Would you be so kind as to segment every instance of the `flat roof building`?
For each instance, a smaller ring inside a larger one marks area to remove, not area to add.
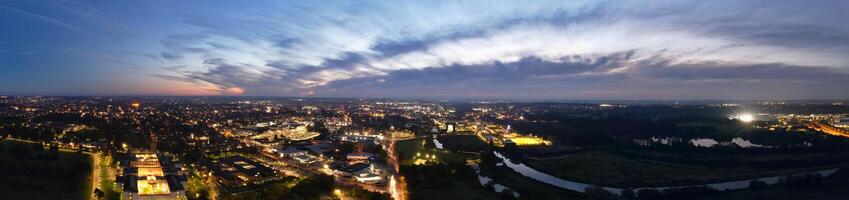
[[[251,159],[240,156],[230,156],[227,157],[202,161],[204,167],[215,176],[222,189],[228,193],[238,193],[238,186],[279,178],[275,170]]]
[[[171,158],[161,153],[153,153],[141,152],[129,154],[125,159],[120,162],[121,169],[120,176],[116,176],[116,185],[122,190],[122,199],[143,200],[147,200],[154,199],[158,200],[167,199],[186,199],[185,192],[185,186],[187,178],[179,165],[172,163]]]

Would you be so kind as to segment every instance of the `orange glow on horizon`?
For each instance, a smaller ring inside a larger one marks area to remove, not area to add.
[[[244,89],[237,87],[231,87],[222,91],[222,93],[226,94],[235,95],[240,95],[244,93]]]
[[[238,87],[225,87],[205,82],[189,82],[173,80],[151,80],[146,83],[138,83],[133,85],[134,88],[130,92],[130,94],[153,95],[163,95],[186,96],[207,96],[230,95],[241,95],[245,93],[245,89]]]

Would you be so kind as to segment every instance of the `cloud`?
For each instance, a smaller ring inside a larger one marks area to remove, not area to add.
[[[162,58],[168,59],[170,60],[174,60],[178,59],[183,58],[183,57],[177,54],[165,52],[161,52],[160,54]]]
[[[745,90],[774,90],[776,85],[802,90],[842,83],[849,65],[849,33],[845,22],[830,22],[845,15],[842,3],[819,7],[791,2],[750,2],[742,3],[721,1],[701,2],[634,2],[616,3],[600,2],[487,3],[473,2],[369,2],[347,5],[316,3],[301,4],[239,5],[179,15],[182,22],[200,31],[172,34],[162,38],[160,56],[185,67],[183,72],[171,75],[212,84],[220,88],[240,88],[246,95],[294,95],[313,94],[321,96],[345,95],[402,96],[411,91],[417,95],[470,95],[478,92],[483,96],[534,95],[540,97],[617,97],[652,95],[709,97],[710,94],[692,94],[685,87],[722,91],[734,84],[748,84],[734,92],[745,95]],[[792,92],[780,90],[774,96],[793,96]],[[811,96],[829,96],[827,88]],[[673,87],[665,94],[657,86]],[[583,91],[575,96],[562,90]]]
[[[386,75],[333,81],[320,89],[329,96],[370,96],[433,97],[478,97],[513,98],[517,96],[533,99],[556,98],[595,98],[612,99],[647,98],[667,98],[671,95],[686,99],[710,99],[717,98],[740,99],[769,97],[790,98],[803,93],[809,98],[831,98],[844,90],[843,86],[849,84],[849,73],[828,67],[800,66],[772,64],[741,65],[710,62],[679,64],[673,60],[662,58],[641,59],[632,57],[635,52],[623,52],[604,56],[589,58],[578,56],[571,56],[555,61],[548,61],[538,58],[523,58],[515,62],[474,65],[457,65],[392,71]],[[626,70],[616,70],[623,66],[631,66]]]
[[[223,92],[224,94],[229,95],[240,95],[244,93],[244,89],[237,87],[229,87],[231,88],[226,88]]]

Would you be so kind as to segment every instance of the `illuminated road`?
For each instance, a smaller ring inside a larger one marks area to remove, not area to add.
[[[99,183],[101,182],[100,177],[100,164],[101,160],[99,154],[92,154],[91,156],[93,159],[92,177],[91,198],[92,200],[96,200],[98,199],[96,195],[94,194],[93,190],[98,187]]]
[[[808,127],[814,129],[818,131],[821,131],[827,134],[844,137],[849,137],[849,131],[835,127],[832,126],[828,124],[824,124],[817,122],[813,122],[815,123],[808,124]]]
[[[92,156],[94,165],[93,166],[92,191],[92,195],[93,199],[97,199],[93,192],[94,188],[99,188],[101,191],[106,192],[102,184],[103,178],[107,178],[106,182],[109,184],[113,184],[111,188],[115,189],[114,183],[108,183],[112,181],[108,179],[111,177],[115,177],[116,171],[115,173],[115,168],[111,167],[111,163],[113,162],[113,158],[111,156],[105,155],[101,153],[91,153],[90,156]],[[105,170],[106,175],[102,177],[101,175]],[[103,156],[103,158],[100,157]]]
[[[387,163],[394,167],[393,175],[390,179],[389,190],[391,195],[393,199],[398,200],[402,200],[406,199],[406,185],[403,177],[399,175],[399,161],[397,157],[396,147],[396,140],[393,135],[390,141],[388,149],[387,148],[387,153],[389,157]]]

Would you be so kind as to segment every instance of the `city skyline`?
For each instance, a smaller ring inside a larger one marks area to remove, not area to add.
[[[8,26],[0,31],[0,95],[84,95],[241,96],[438,98],[543,99],[848,99],[849,79],[849,21],[844,21],[849,2],[825,1],[814,4],[792,1],[715,1],[611,2],[607,1],[543,2],[532,4],[508,2],[391,2],[369,1],[321,2],[243,2],[141,1],[100,3],[0,1],[0,23]]]

